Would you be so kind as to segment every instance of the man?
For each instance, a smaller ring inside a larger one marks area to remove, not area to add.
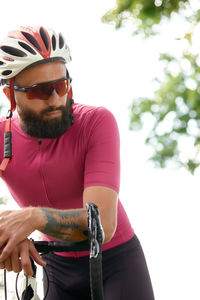
[[[2,178],[7,185],[13,197],[22,209],[18,211],[4,211],[0,213],[0,268],[5,268],[9,271],[19,272],[23,269],[28,275],[32,274],[30,255],[39,264],[43,266],[47,263],[47,269],[50,279],[50,288],[47,299],[91,299],[89,284],[88,252],[74,252],[58,254],[49,254],[42,260],[33,245],[27,238],[34,230],[40,230],[43,240],[59,239],[69,241],[83,241],[87,239],[87,219],[86,202],[93,202],[98,206],[105,235],[103,249],[103,270],[104,292],[106,300],[128,299],[154,300],[151,283],[142,248],[132,228],[122,205],[118,198],[119,186],[119,135],[116,122],[112,114],[106,108],[88,106],[73,103],[72,96],[71,80],[65,64],[71,60],[69,49],[66,45],[62,35],[43,27],[23,27],[18,30],[10,32],[0,46],[0,76],[4,91],[11,104],[11,111],[17,110],[17,115],[13,116],[11,125],[11,112],[6,121],[3,117],[0,123],[0,159],[3,160],[0,167]],[[13,159],[3,158],[3,134],[10,131],[10,126],[12,130]]]

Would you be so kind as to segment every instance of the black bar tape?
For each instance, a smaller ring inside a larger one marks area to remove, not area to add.
[[[104,240],[104,234],[103,229],[101,223],[100,216],[98,208],[94,203],[89,202],[85,205],[88,211],[88,230],[89,234],[90,250],[90,258],[89,262],[90,268],[90,284],[91,294],[92,300],[104,300],[103,282],[102,265],[102,251],[101,247]]]
[[[11,139],[12,135],[11,131],[8,131],[4,133],[4,158],[12,158],[12,144]]]
[[[92,300],[102,300],[104,299],[103,282],[102,262],[102,252],[101,249],[97,257],[95,258],[91,257],[89,262],[90,268],[90,274],[91,292]]]

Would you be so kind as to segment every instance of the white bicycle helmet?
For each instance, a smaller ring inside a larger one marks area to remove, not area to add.
[[[65,43],[64,39],[61,33],[57,33],[50,29],[46,29],[41,26],[36,27],[22,27],[18,30],[9,32],[7,36],[1,44],[0,42],[0,79],[9,79],[14,77],[22,71],[28,68],[38,64],[45,63],[51,61],[61,61],[67,63],[71,61],[70,51],[68,47]]]

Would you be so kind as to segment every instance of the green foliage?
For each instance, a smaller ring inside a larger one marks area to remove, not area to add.
[[[143,127],[146,115],[150,114],[152,118],[153,124],[145,140],[146,144],[152,147],[153,153],[150,159],[154,162],[157,167],[165,168],[171,162],[178,166],[185,166],[193,175],[196,168],[200,166],[200,66],[200,53],[196,53],[192,50],[194,37],[200,18],[200,9],[192,9],[192,0],[188,1],[168,0],[157,0],[153,1],[147,0],[117,0],[115,8],[107,12],[102,18],[104,22],[111,22],[115,24],[116,28],[120,28],[127,20],[132,21],[133,25],[133,33],[148,37],[158,32],[154,25],[161,24],[163,19],[167,19],[170,23],[171,14],[175,12],[180,15],[185,22],[191,25],[183,37],[175,39],[187,42],[187,47],[182,49],[182,54],[177,55],[170,53],[161,53],[160,60],[164,65],[163,69],[164,79],[154,78],[158,86],[152,98],[140,98],[134,99],[131,107],[130,130],[139,130]]]
[[[159,88],[155,93],[153,99],[141,98],[134,100],[131,107],[131,113],[130,128],[134,130],[137,129],[141,129],[143,125],[143,117],[146,113],[150,113],[154,119],[154,124],[146,139],[146,144],[151,145],[154,149],[154,154],[151,158],[158,167],[165,168],[170,159],[177,163],[176,164],[180,166],[184,165],[192,174],[200,164],[199,146],[200,144],[200,89],[198,88],[193,89],[185,83],[190,81],[198,86],[198,82],[200,78],[196,75],[200,74],[200,68],[197,64],[197,58],[198,57],[186,54],[180,59],[164,55],[160,58],[167,60],[166,68],[164,69],[165,79],[160,84]],[[192,157],[188,153],[188,158],[183,161],[179,156],[179,154],[182,150],[180,140],[184,136],[186,142],[192,143],[193,150],[196,150]],[[179,66],[179,72],[175,75],[171,74],[168,68],[170,61]],[[191,67],[190,72],[185,72],[181,68],[181,64],[183,60],[188,62]],[[155,81],[159,81],[156,77]]]
[[[127,20],[131,20],[133,23],[133,29],[136,34],[144,33],[146,36],[154,34],[153,25],[160,23],[162,18],[165,17],[169,18],[172,12],[178,12],[180,8],[184,6],[184,4],[189,0],[181,0],[183,1],[175,0],[154,0],[156,1],[148,0],[116,0],[116,6],[112,9],[107,12],[102,18],[103,23],[104,22],[116,24],[115,25],[116,28],[121,28]]]

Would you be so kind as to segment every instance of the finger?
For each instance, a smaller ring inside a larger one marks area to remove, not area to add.
[[[27,274],[25,275],[32,276],[33,274],[33,272],[31,263],[30,259],[29,248],[28,249],[27,245],[24,245],[20,251],[21,261],[21,266],[24,271]]]
[[[1,250],[1,254],[3,253],[3,249],[4,249],[7,243],[8,239],[8,238],[1,233],[1,228],[0,231],[0,247],[2,251]],[[1,259],[1,256],[0,257]]]
[[[1,262],[0,265],[0,269],[4,269],[5,267],[4,262]],[[2,252],[2,248],[0,248],[0,255]]]
[[[10,255],[11,253],[14,249],[16,245],[14,245],[14,243],[10,240],[6,245],[4,242],[5,246],[2,251],[0,257],[0,263],[4,262]]]
[[[19,252],[18,250],[14,250],[11,255],[11,258],[12,270],[17,273],[21,272],[22,268],[21,265],[21,261],[19,257]]]
[[[31,241],[30,244],[30,254],[32,258],[33,258],[36,263],[42,266],[46,266],[46,262],[42,259],[35,247]]]
[[[9,256],[5,261],[4,263],[6,271],[7,270],[8,271],[12,271],[12,268],[11,259]]]

